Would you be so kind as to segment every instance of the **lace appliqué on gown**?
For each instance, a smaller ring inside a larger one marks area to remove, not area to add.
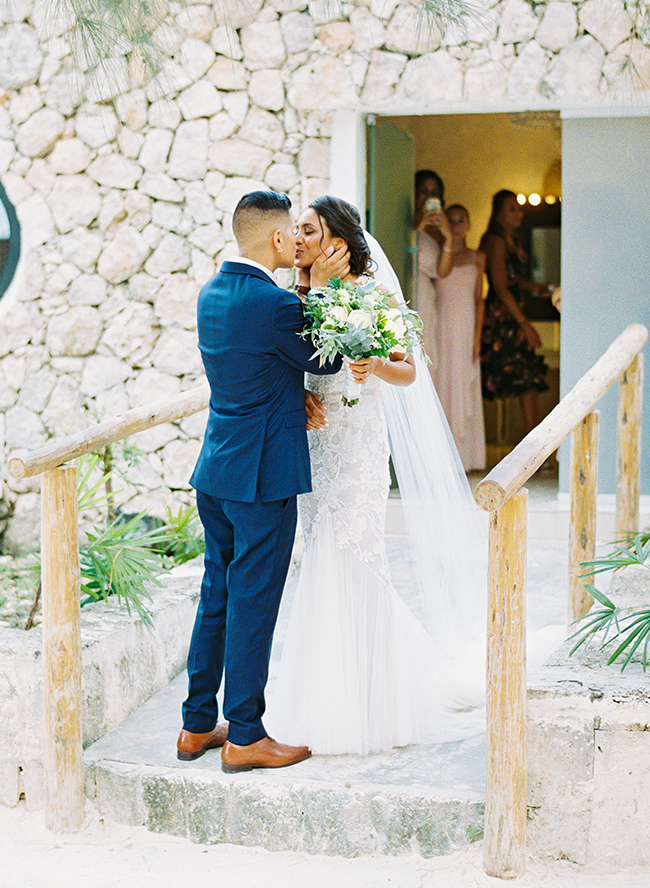
[[[338,549],[348,549],[384,582],[390,582],[383,537],[387,494],[390,482],[388,464],[388,439],[380,398],[381,381],[373,375],[360,389],[359,403],[352,407],[344,406],[341,399],[345,375],[343,371],[333,376],[307,376],[307,387],[321,399],[327,411],[329,426],[323,431],[310,434],[310,455],[312,471],[312,493],[301,496],[299,500],[300,521],[307,541],[319,533],[321,523],[329,523]]]
[[[308,378],[308,385],[325,404],[330,425],[323,432],[309,432],[314,492],[299,497],[299,511],[306,544],[280,665],[264,723],[271,734],[284,742],[309,745],[316,754],[352,753],[365,754],[429,740],[449,740],[472,733],[462,715],[447,711],[439,680],[444,671],[432,640],[391,585],[384,540],[384,530],[389,481],[387,434],[381,396],[382,382],[373,375],[362,388],[358,404],[350,408],[341,403],[344,372],[331,376]]]

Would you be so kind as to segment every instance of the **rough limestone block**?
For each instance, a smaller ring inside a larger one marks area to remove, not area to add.
[[[241,31],[241,38],[245,64],[251,70],[280,67],[286,59],[286,49],[282,34],[282,30],[279,21],[264,22],[258,21],[250,24]]]
[[[93,353],[101,336],[103,329],[103,318],[96,308],[89,306],[73,306],[65,314],[52,318],[48,326],[46,343],[51,355],[85,356]]]
[[[299,850],[301,846],[302,826],[304,814],[304,801],[296,790],[287,795],[286,789],[273,780],[272,775],[261,784],[247,775],[243,781],[240,774],[225,778],[230,787],[230,795],[228,801],[226,831],[226,841],[230,843],[251,846],[260,845],[270,850]]]
[[[463,89],[463,67],[460,61],[444,50],[438,50],[437,52],[425,54],[408,62],[401,80],[401,84],[407,97],[425,106],[435,101],[447,101],[452,102],[461,101]]]
[[[171,177],[186,180],[194,180],[201,179],[205,176],[207,169],[208,134],[209,130],[208,121],[204,119],[186,121],[180,124],[176,131],[170,154],[168,172]]]
[[[139,271],[143,263],[149,254],[149,248],[141,233],[131,225],[126,224],[121,226],[115,235],[102,252],[98,260],[97,269],[100,275],[111,283],[119,283],[126,280]]]
[[[417,6],[406,3],[397,7],[386,32],[385,46],[389,50],[412,56],[432,52],[439,48],[441,44],[441,35],[434,21],[424,27]]]
[[[54,109],[44,108],[33,114],[18,130],[16,140],[18,150],[25,156],[37,158],[45,156],[53,147],[64,131],[65,127],[65,117]]]
[[[87,226],[98,216],[101,206],[101,199],[97,184],[84,175],[74,175],[70,176],[58,176],[53,189],[47,200],[55,222],[60,233],[64,234],[79,226]]]
[[[183,776],[173,772],[165,771],[156,772],[152,769],[147,769],[142,776],[142,798],[146,813],[146,819],[145,824],[150,831],[184,837],[188,837],[188,825],[187,818],[189,801],[191,794]]]
[[[407,59],[406,55],[394,52],[373,51],[365,80],[362,96],[363,103],[369,104],[382,101],[392,96],[406,65]]]
[[[610,731],[596,730],[595,738],[594,794],[588,863],[612,872],[631,864],[638,867],[650,866],[650,797],[648,791],[650,784],[650,730],[646,730]]]
[[[544,78],[544,87],[557,97],[574,96],[589,96],[598,94],[605,61],[605,53],[601,45],[589,35],[584,35],[575,42],[561,51],[559,55],[555,57],[549,72]]]
[[[243,63],[224,56],[219,56],[207,72],[207,77],[218,90],[227,91],[232,91],[246,89],[249,75],[248,70]]]
[[[540,22],[530,5],[523,0],[506,0],[503,8],[501,22],[498,34],[499,41],[504,44],[513,43],[525,43],[534,37]]]
[[[568,45],[575,39],[577,31],[577,19],[575,7],[572,3],[565,0],[552,0],[547,6],[536,36],[537,42],[543,47],[555,52]]]
[[[489,61],[484,64],[467,70],[465,77],[465,99],[469,102],[493,102],[499,100],[505,100],[507,93],[507,73],[502,64],[493,61]]]
[[[240,138],[252,143],[269,149],[273,151],[279,151],[282,147],[286,138],[284,130],[276,115],[260,108],[253,107],[248,113],[239,134]]]
[[[184,90],[178,97],[178,106],[184,119],[189,120],[206,117],[210,117],[222,110],[223,104],[219,91],[209,80],[201,80]]]
[[[110,188],[131,189],[135,187],[142,175],[143,169],[138,163],[119,154],[107,154],[99,157],[91,163],[87,170],[87,175],[100,185],[106,186]]]
[[[554,857],[563,857],[584,864],[587,858],[593,789],[594,720],[566,710],[550,701],[534,701],[529,700],[527,731],[528,803],[530,813],[529,836],[531,847]]]
[[[18,803],[20,796],[20,768],[19,763],[4,761],[0,770],[0,805],[11,807],[15,807]]]
[[[272,159],[272,151],[259,145],[254,145],[242,139],[235,138],[226,140],[211,147],[209,154],[211,168],[222,172],[227,175],[255,178],[262,178]]]
[[[189,796],[187,820],[188,837],[194,842],[202,844],[214,844],[226,842],[226,823],[228,807],[228,788],[209,779],[202,781],[198,774],[193,779]]]
[[[357,91],[349,69],[340,59],[333,57],[320,57],[306,65],[301,66],[294,71],[288,84],[288,102],[294,109],[307,111],[320,109],[326,107],[332,110],[340,108],[354,108],[357,104]]]
[[[0,31],[0,90],[19,89],[29,84],[36,82],[43,60],[43,55],[34,29],[26,24],[10,24],[4,26]]]
[[[419,797],[415,794],[408,798],[375,794],[369,802],[369,817],[381,839],[377,845],[377,853],[390,854],[418,853],[426,857],[449,853],[466,845],[469,832],[481,833],[484,821],[484,802],[464,803],[457,801],[437,801]]]
[[[536,98],[540,97],[540,88],[542,80],[548,69],[549,63],[549,57],[539,44],[533,40],[526,44],[514,62],[508,76],[507,94],[509,99],[518,100]]]
[[[27,811],[35,811],[42,810],[45,805],[45,778],[44,765],[42,759],[38,759],[31,761],[22,760],[20,772],[20,788],[25,797],[25,804]]]
[[[119,762],[102,762],[98,764],[91,764],[86,767],[86,794],[100,813],[108,814],[118,822],[135,826],[145,825],[147,821],[147,810],[143,799],[142,784],[139,767]]]
[[[588,0],[579,8],[579,19],[581,27],[598,40],[608,53],[631,35],[632,23],[622,0]]]

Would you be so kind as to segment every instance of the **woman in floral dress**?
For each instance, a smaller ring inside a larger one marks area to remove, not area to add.
[[[490,221],[481,241],[480,250],[485,253],[489,289],[485,304],[481,349],[481,369],[483,396],[489,400],[519,395],[524,421],[525,435],[538,424],[538,393],[549,388],[545,378],[547,366],[542,356],[535,351],[541,344],[539,335],[522,311],[522,289],[529,289],[539,293],[547,291],[545,285],[527,281],[522,278],[526,256],[516,241],[515,232],[522,222],[523,212],[513,191],[503,190],[494,195]]]

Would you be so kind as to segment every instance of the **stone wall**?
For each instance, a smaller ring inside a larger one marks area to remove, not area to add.
[[[100,78],[74,69],[66,23],[47,18],[33,0],[14,0],[2,6],[0,37],[0,178],[20,220],[24,245],[16,280],[0,305],[0,437],[5,457],[12,449],[33,448],[99,419],[193,386],[201,374],[193,309],[199,288],[234,249],[228,219],[241,193],[261,186],[289,192],[297,208],[328,189],[329,137],[335,111],[422,113],[432,109],[559,108],[563,103],[611,98],[624,103],[650,80],[650,51],[639,42],[622,0],[474,2],[481,10],[466,32],[423,29],[412,4],[381,0],[337,4],[336,0],[256,0],[188,4],[160,27],[167,60],[157,82],[147,83],[120,58]],[[147,455],[129,477],[130,508],[162,512],[162,499],[189,497],[188,479],[206,419],[201,415],[143,433],[135,442]],[[3,469],[2,511],[13,510],[4,542],[9,551],[34,543],[37,529],[38,479],[16,484]],[[627,56],[635,60],[637,81],[623,79],[618,63]],[[230,15],[228,28],[218,17],[225,6]]]

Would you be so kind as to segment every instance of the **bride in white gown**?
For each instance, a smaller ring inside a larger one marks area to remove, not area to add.
[[[439,407],[422,401],[421,384],[433,393],[428,372],[414,372],[419,361],[398,356],[388,364],[374,358],[354,364],[356,377],[365,378],[356,407],[345,407],[341,401],[344,373],[326,377],[308,376],[306,386],[320,399],[327,412],[328,426],[310,434],[313,492],[298,498],[305,549],[278,673],[265,720],[271,734],[276,731],[289,742],[309,745],[314,753],[370,753],[419,742],[452,740],[480,731],[484,670],[481,648],[470,643],[484,632],[485,571],[480,529],[472,536],[475,508]],[[297,266],[304,274],[320,251],[346,240],[350,251],[351,281],[368,278],[378,266],[372,261],[356,209],[335,197],[317,199],[299,219]],[[417,617],[394,590],[383,539],[389,486],[389,415],[391,444],[420,579],[422,604]],[[393,271],[382,260],[376,277],[393,292],[397,281],[383,279]],[[423,417],[421,411],[434,409],[436,417]],[[455,624],[455,637],[448,635],[451,624]],[[467,546],[479,557],[469,558]]]

